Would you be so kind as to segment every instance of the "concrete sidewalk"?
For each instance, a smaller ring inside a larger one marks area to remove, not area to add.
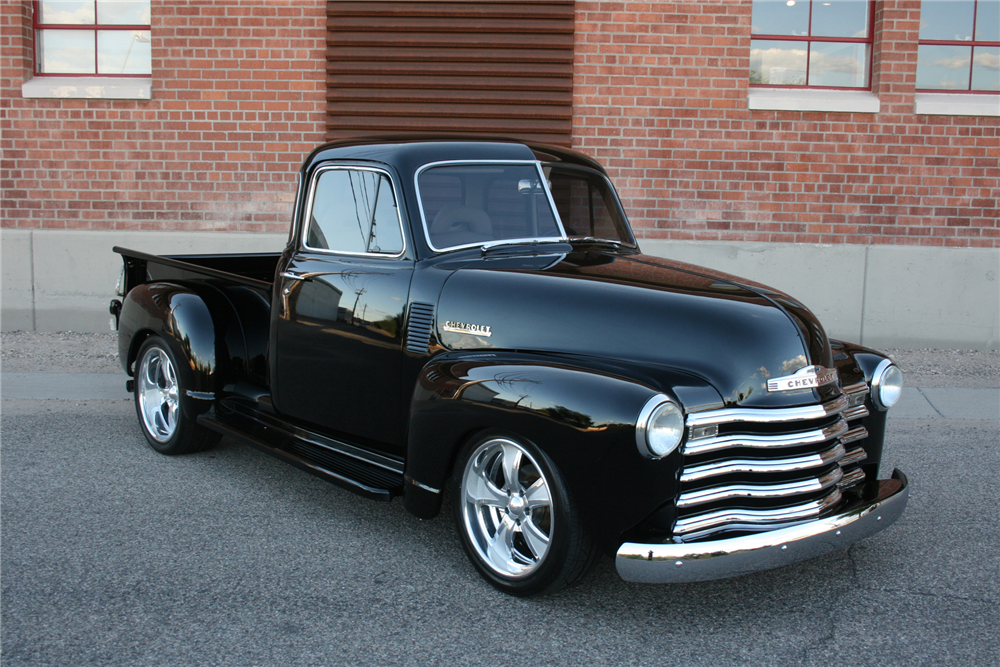
[[[132,398],[125,388],[127,376],[123,374],[91,373],[6,373],[0,373],[0,396],[3,400],[20,399],[45,400],[127,400]],[[1000,420],[1000,388],[956,388],[906,387],[900,401],[890,412],[891,417],[897,419],[979,419]]]

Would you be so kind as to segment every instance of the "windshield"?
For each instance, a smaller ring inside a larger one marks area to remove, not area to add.
[[[418,173],[417,187],[426,235],[432,249],[440,251],[506,241],[555,241],[569,237],[592,237],[630,244],[634,241],[607,180],[591,170],[539,164],[535,162],[448,163],[429,166]]]

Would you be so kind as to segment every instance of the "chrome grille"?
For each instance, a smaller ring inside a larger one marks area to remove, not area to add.
[[[860,420],[869,414],[864,404],[869,390],[865,382],[843,388],[843,395],[822,404],[801,407],[771,409],[731,408],[690,414],[687,418],[688,439],[682,449],[683,463],[673,536],[687,542],[721,535],[772,530],[817,518],[842,503],[841,491],[865,482],[865,474],[859,467],[867,457],[862,443],[868,434]]]

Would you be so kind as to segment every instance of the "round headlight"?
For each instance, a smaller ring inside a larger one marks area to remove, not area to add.
[[[648,457],[661,458],[673,452],[683,439],[685,424],[683,410],[674,402],[662,395],[658,395],[649,400],[643,408],[637,421],[636,434],[637,443],[640,453]]]
[[[903,384],[901,370],[889,360],[883,360],[878,366],[873,374],[872,387],[872,399],[877,408],[881,410],[886,410],[894,406],[898,401],[901,395]]]

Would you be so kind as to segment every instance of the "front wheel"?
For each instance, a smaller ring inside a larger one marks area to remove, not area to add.
[[[139,351],[135,368],[134,389],[134,401],[141,428],[148,442],[155,450],[168,455],[189,453],[203,450],[219,440],[221,435],[210,430],[185,417],[181,409],[180,398],[184,389],[178,373],[178,366],[173,354],[163,340],[157,337],[151,337],[144,342]]]
[[[453,483],[456,520],[463,545],[470,559],[485,579],[502,591],[521,596],[552,592],[576,582],[591,568],[597,553],[584,530],[563,478],[549,458],[529,441],[503,434],[493,434],[471,441],[463,450],[456,465]]]

